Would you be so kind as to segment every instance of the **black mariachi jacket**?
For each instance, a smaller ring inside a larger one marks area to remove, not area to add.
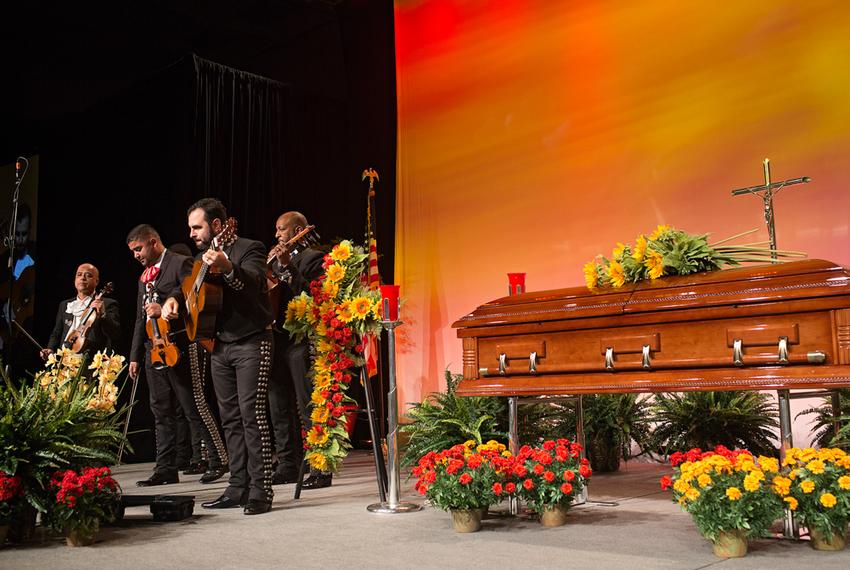
[[[86,335],[86,341],[83,349],[92,353],[102,350],[114,349],[118,346],[120,335],[120,316],[119,305],[117,301],[106,297],[102,297],[104,313],[98,317]],[[61,302],[58,309],[54,327],[46,347],[55,351],[60,348],[73,323],[73,315],[67,312],[67,306],[76,298],[71,298]]]
[[[158,303],[163,304],[167,298],[175,296],[179,292],[183,279],[191,273],[193,265],[192,258],[178,254],[166,249],[163,260],[160,266],[160,271],[155,281],[153,291],[157,294]],[[138,285],[138,291],[136,317],[129,361],[134,362],[145,363],[145,346],[147,341],[146,324],[146,314],[144,310],[144,302],[146,290],[146,285],[139,280]]]

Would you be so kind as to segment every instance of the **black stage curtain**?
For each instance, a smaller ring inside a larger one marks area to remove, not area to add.
[[[228,208],[228,213],[240,222],[240,233],[249,237],[273,235],[273,223],[265,220],[265,216],[282,210],[284,189],[281,173],[284,161],[283,150],[284,85],[275,81],[193,56],[194,92],[192,138],[193,195],[218,197]]]

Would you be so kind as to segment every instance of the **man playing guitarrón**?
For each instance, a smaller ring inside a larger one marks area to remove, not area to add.
[[[211,371],[229,456],[230,476],[228,487],[218,499],[201,504],[205,508],[226,508],[244,506],[244,513],[251,515],[270,511],[272,500],[271,444],[267,414],[267,394],[272,352],[271,314],[266,293],[266,258],[263,243],[239,237],[219,250],[210,246],[225,227],[227,217],[224,205],[216,199],[205,198],[190,207],[188,213],[189,235],[201,251],[200,259],[211,271],[221,273],[224,282],[222,306],[216,318],[214,348],[211,357]],[[176,317],[179,307],[187,298],[185,290],[166,301],[163,307],[163,316],[168,319]]]

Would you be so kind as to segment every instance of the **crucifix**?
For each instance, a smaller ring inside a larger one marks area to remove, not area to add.
[[[777,247],[775,232],[774,217],[773,198],[783,187],[810,182],[812,178],[805,176],[772,183],[770,176],[770,161],[766,157],[763,162],[764,176],[765,184],[736,189],[732,191],[732,195],[735,196],[746,194],[754,194],[762,198],[764,206],[764,216],[768,231],[771,257],[776,263],[777,257],[776,251]]]

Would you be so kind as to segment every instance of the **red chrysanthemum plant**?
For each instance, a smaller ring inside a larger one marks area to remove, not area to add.
[[[23,491],[20,477],[8,474],[0,470],[0,526],[4,525],[8,525],[15,514],[22,504],[23,496]]]
[[[518,495],[534,510],[539,513],[557,506],[569,508],[573,500],[583,489],[592,475],[592,470],[587,459],[581,457],[582,446],[564,438],[555,440],[548,440],[538,447],[523,446],[517,455],[512,470],[512,475],[516,481]]]
[[[466,510],[485,509],[507,497],[515,489],[515,485],[508,480],[513,464],[512,457],[503,444],[493,441],[478,445],[472,440],[440,452],[429,452],[419,460],[418,464],[413,468],[412,475],[417,478],[415,487],[419,494],[427,497],[432,505],[443,510]]]

